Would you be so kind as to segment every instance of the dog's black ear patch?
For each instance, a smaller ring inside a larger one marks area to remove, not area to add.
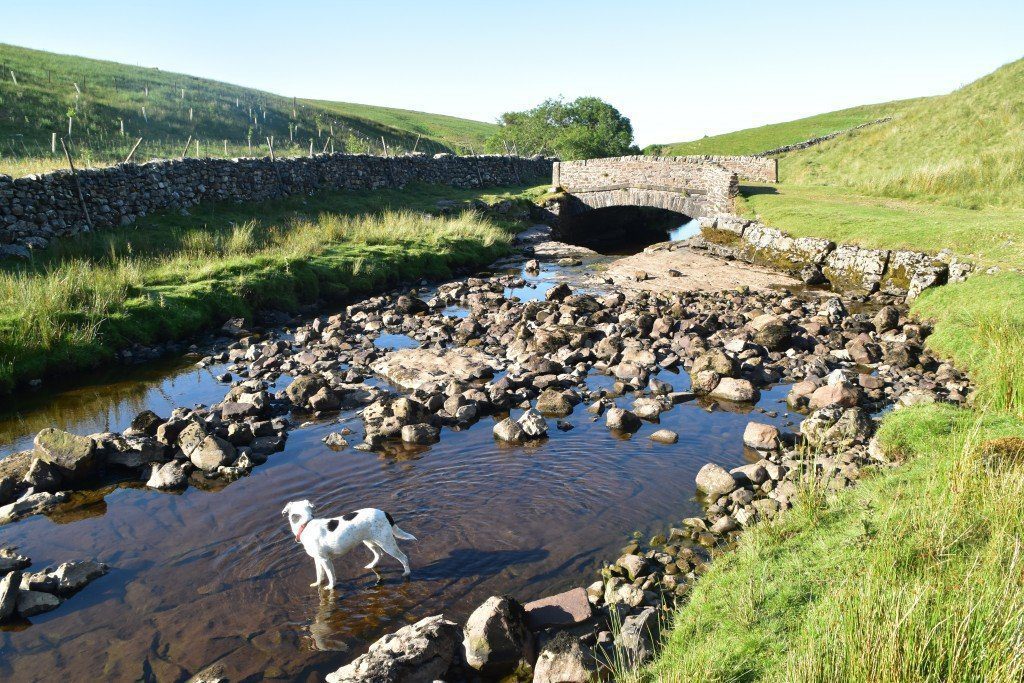
[[[332,519],[328,521],[327,526],[328,531],[331,532],[335,531],[339,525],[338,519]]]
[[[353,512],[343,515],[342,519],[345,521],[350,521],[356,517],[358,513],[354,512]]]
[[[385,512],[385,515],[388,521],[391,526],[395,526],[395,521],[389,512]]]

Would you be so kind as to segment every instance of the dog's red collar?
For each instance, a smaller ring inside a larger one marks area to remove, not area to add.
[[[301,536],[308,523],[308,521],[301,524],[298,530],[295,535],[296,542],[301,544]]]

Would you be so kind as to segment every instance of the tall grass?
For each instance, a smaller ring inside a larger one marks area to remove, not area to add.
[[[409,210],[386,210],[379,213],[348,215],[325,211],[313,217],[294,216],[280,221],[251,221],[211,228],[181,226],[165,231],[115,231],[62,242],[39,261],[0,270],[0,389],[60,368],[73,369],[93,365],[126,345],[181,338],[232,315],[243,314],[264,306],[287,308],[319,299],[339,299],[351,292],[366,291],[405,279],[443,276],[456,266],[483,265],[505,251],[512,233],[474,212],[438,218]]]
[[[995,466],[984,444],[997,437],[1024,438],[1024,424],[1002,413],[974,412],[943,406],[927,406],[893,413],[880,434],[890,453],[908,460],[902,467],[869,477],[859,487],[834,497],[807,497],[785,516],[747,532],[736,552],[717,561],[694,589],[690,603],[680,610],[665,651],[648,675],[663,681],[893,681],[1018,681],[1024,678],[1024,462],[1020,457],[999,457]]]
[[[1011,412],[1024,420],[1024,297],[1024,275],[1008,272],[992,276],[977,276],[965,282],[928,291],[914,304],[912,311],[921,317],[935,322],[935,331],[929,338],[929,346],[941,355],[951,358],[970,372],[977,386],[976,403],[992,410]]]

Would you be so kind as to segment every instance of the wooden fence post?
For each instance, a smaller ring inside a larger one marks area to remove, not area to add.
[[[63,137],[60,141],[71,171],[74,183],[82,211],[90,231],[94,231],[94,227],[85,202],[79,178],[71,156]]]
[[[144,138],[139,137],[129,153],[125,159],[123,163],[128,163],[132,158],[135,152]]]

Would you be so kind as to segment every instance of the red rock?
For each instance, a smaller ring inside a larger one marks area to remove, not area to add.
[[[528,625],[531,630],[536,631],[553,626],[569,626],[583,622],[591,617],[591,606],[584,588],[575,588],[568,591],[531,602],[524,605]]]

